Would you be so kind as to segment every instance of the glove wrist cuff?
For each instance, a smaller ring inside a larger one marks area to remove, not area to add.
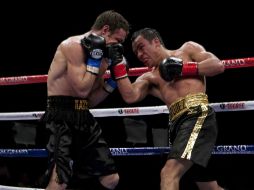
[[[182,69],[182,76],[193,76],[198,75],[198,66],[197,62],[186,62],[188,63],[184,63]]]
[[[98,75],[99,71],[99,68],[88,65],[87,66],[87,71],[95,75]]]
[[[110,77],[104,84],[103,88],[106,92],[111,93],[115,90],[116,87],[117,89],[117,84],[114,80],[113,81]]]
[[[87,71],[88,71],[94,74],[98,75],[99,72],[99,68],[101,63],[101,59],[94,59],[88,58],[87,61]]]
[[[127,73],[126,67],[124,63],[120,63],[116,65],[113,67],[114,76],[116,80],[127,77],[128,76]]]

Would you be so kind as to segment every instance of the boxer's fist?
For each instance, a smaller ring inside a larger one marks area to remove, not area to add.
[[[114,80],[116,80],[127,77],[128,68],[129,68],[126,60],[123,55],[123,51],[124,52],[122,44],[118,43],[113,44],[107,45],[106,50],[106,56],[109,60],[109,65],[111,76]]]
[[[193,76],[198,74],[198,70],[197,63],[195,62],[190,62],[184,63],[181,59],[174,57],[168,57],[161,62],[159,66],[159,71],[162,78],[166,81],[172,81],[175,77],[184,76]]]
[[[105,57],[107,57],[109,59],[110,65],[114,66],[115,65],[119,63],[123,60],[123,56],[124,50],[122,44],[118,43],[113,43],[115,44],[110,44],[106,46]]]
[[[106,42],[104,38],[93,33],[92,33],[87,36],[86,36],[81,40],[81,44],[83,48],[85,51],[87,59],[86,58],[87,70],[95,74],[97,74],[99,73],[99,69],[101,62],[106,46]]]

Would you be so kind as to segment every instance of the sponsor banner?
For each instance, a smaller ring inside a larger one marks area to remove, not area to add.
[[[114,156],[136,156],[149,155],[153,155],[166,154],[170,152],[170,147],[139,147],[135,148],[110,148],[111,154]],[[0,157],[46,157],[48,152],[44,149],[0,149]],[[215,146],[213,151],[212,154],[254,154],[254,145],[217,145],[219,146]]]
[[[90,109],[90,110],[94,117],[102,117],[121,116],[128,116],[147,115],[164,114],[168,114],[169,112],[167,106],[150,106],[148,107],[134,107],[122,108],[100,109]],[[254,110],[254,101],[243,101],[239,102],[231,102],[213,103],[209,104],[210,106],[214,108],[216,112],[237,111]],[[38,111],[40,112],[20,112],[4,113],[0,113],[0,120],[39,120],[44,113],[43,111]]]

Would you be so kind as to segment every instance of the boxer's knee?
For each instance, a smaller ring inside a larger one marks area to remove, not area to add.
[[[100,177],[99,182],[100,183],[102,187],[104,187],[105,190],[108,189],[115,189],[116,185],[117,186],[119,182],[119,176],[116,172],[115,174],[112,174],[105,176]]]

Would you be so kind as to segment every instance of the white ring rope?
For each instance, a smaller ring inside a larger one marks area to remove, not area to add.
[[[8,186],[0,185],[0,190],[43,190],[45,189],[34,188],[30,188],[20,187]]]
[[[151,106],[149,107],[132,107],[124,108],[102,109],[90,109],[90,110],[94,117],[124,116],[149,115],[169,113],[167,106]],[[229,102],[215,103],[211,103],[210,106],[214,108],[216,112],[241,111],[250,110],[254,110],[254,101],[241,101],[239,102]],[[0,86],[5,85],[31,84],[34,83],[45,83],[47,79],[47,75],[37,75],[33,76],[24,76],[8,77],[4,77],[0,78]],[[32,112],[20,112],[4,113],[0,113],[0,120],[39,120],[44,113],[44,111],[36,111]],[[250,67],[254,67],[254,57],[247,58],[233,59],[221,60],[227,69],[235,68]],[[128,76],[138,76],[143,73],[149,71],[149,69],[145,67],[139,68],[131,68]],[[10,186],[0,185],[0,190],[45,190],[43,189],[36,188],[14,187]],[[107,78],[110,76],[110,72],[108,70],[103,77]]]
[[[128,116],[147,115],[164,114],[168,114],[169,112],[167,106],[163,105],[165,106],[159,106],[137,107],[116,108],[98,109],[90,109],[90,110],[94,117],[100,117],[121,116]],[[213,103],[209,104],[210,106],[214,108],[216,112],[242,111],[250,110],[254,110],[254,101],[238,101],[236,102],[229,102]],[[33,120],[39,120],[44,113],[44,111],[35,111],[31,112],[18,112],[0,113],[0,120]]]

